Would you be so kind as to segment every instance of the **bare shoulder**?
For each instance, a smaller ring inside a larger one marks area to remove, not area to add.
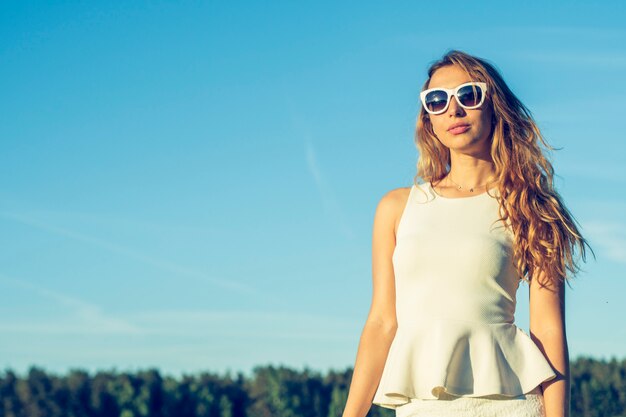
[[[402,187],[393,189],[384,194],[380,200],[377,210],[381,216],[385,218],[387,222],[394,225],[394,235],[397,230],[401,215],[406,204],[412,187]]]
[[[409,194],[411,190],[411,187],[402,187],[393,189],[385,193],[382,197],[379,202],[379,207],[387,212],[391,212],[395,211],[402,210],[408,199]]]
[[[397,321],[395,303],[395,279],[393,265],[393,254],[395,249],[397,224],[411,188],[396,188],[385,193],[380,200],[377,207],[373,226],[372,249],[372,263],[373,289],[372,304],[368,318],[368,322],[377,323],[387,328],[397,328]]]

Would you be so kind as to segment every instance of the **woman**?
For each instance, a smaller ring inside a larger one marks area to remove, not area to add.
[[[453,49],[432,65],[420,96],[422,107],[417,121],[416,142],[419,152],[417,175],[425,181],[390,191],[378,202],[373,229],[373,300],[362,334],[349,393],[343,417],[365,417],[372,404],[395,410],[397,416],[561,417],[570,415],[569,365],[564,312],[564,285],[568,271],[575,275],[579,270],[573,258],[577,247],[584,261],[586,242],[552,184],[553,168],[540,149],[540,142],[548,147],[529,111],[513,94],[495,68],[487,61]],[[514,325],[515,295],[521,281],[528,282],[530,297],[530,336]]]

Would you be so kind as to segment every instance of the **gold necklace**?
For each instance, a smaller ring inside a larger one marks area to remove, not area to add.
[[[463,189],[463,187],[452,180],[450,175],[449,172],[446,178],[447,178],[458,187],[459,190]],[[485,183],[479,186],[474,186],[470,188],[469,189],[470,192],[474,192],[474,188],[479,187],[481,187],[487,184],[488,182]]]

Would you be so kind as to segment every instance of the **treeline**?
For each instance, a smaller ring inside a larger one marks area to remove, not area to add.
[[[137,417],[141,416],[162,417],[340,417],[344,407],[352,374],[352,368],[342,372],[331,371],[324,375],[307,369],[296,371],[285,367],[261,366],[255,368],[252,377],[246,378],[240,373],[233,377],[228,373],[223,376],[206,372],[176,378],[162,375],[154,369],[133,373],[101,371],[93,375],[81,370],[74,370],[60,376],[49,373],[34,365],[25,376],[19,376],[9,369],[0,374],[0,417]],[[572,382],[572,417],[626,417],[626,360],[601,361],[583,357],[571,362]],[[372,405],[369,417],[394,417],[394,411]]]

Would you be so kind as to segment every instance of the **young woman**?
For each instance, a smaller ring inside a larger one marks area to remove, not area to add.
[[[576,247],[585,261],[585,241],[553,185],[553,169],[539,145],[547,145],[529,111],[510,90],[497,70],[489,62],[454,49],[430,67],[420,98],[422,105],[417,123],[416,142],[420,154],[413,186],[392,190],[382,197],[376,210],[373,229],[373,300],[361,338],[348,398],[343,417],[365,417],[372,404],[395,410],[397,416],[568,417],[570,410],[569,360],[565,329],[564,282],[580,270],[573,258]],[[530,336],[514,324],[517,290],[522,280],[528,282],[530,297]]]

